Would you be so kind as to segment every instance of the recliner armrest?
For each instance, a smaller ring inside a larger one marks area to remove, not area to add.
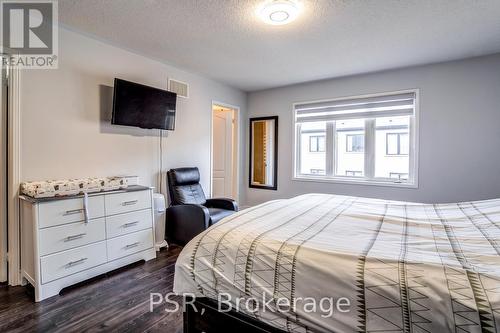
[[[226,198],[212,198],[206,200],[205,206],[211,208],[218,208],[235,211],[238,211],[238,205],[236,201],[232,199]]]
[[[178,205],[169,207],[166,212],[166,239],[171,242],[181,245],[185,245],[187,243],[194,237],[205,230],[209,227],[210,216],[207,208],[201,205],[193,204],[187,204],[183,205]]]

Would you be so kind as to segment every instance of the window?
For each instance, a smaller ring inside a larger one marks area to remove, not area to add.
[[[365,167],[364,146],[365,121],[362,119],[348,119],[346,120],[340,120],[334,123],[335,131],[335,140],[339,149],[335,150],[333,165],[334,176],[346,176],[348,171],[354,170],[358,170],[359,176],[363,176]]]
[[[323,135],[319,136],[315,135],[311,135],[309,138],[309,152],[325,152],[325,136]]]
[[[386,155],[409,155],[409,137],[407,131],[402,133],[386,133]]]
[[[297,165],[297,167],[302,175],[326,175],[326,126],[325,123],[319,122],[310,122],[301,126],[299,136],[300,147],[298,147],[301,157]],[[325,137],[324,144],[325,142],[325,149],[322,151],[311,151],[311,137],[317,137],[321,136]]]
[[[382,184],[387,183],[396,186],[415,186],[417,177],[416,168],[417,119],[416,114],[417,91],[406,92],[347,98],[337,100],[294,104],[295,136],[295,178],[348,182]]]
[[[346,152],[355,152],[359,153],[364,152],[364,134],[349,134],[345,136],[347,137],[346,144]]]
[[[375,150],[375,176],[379,178],[386,178],[395,179],[399,182],[403,180],[406,181],[409,177],[411,160],[409,154],[410,153],[409,144],[410,137],[409,135],[410,121],[408,117],[390,117],[377,119],[375,125],[375,139],[376,143]],[[398,174],[407,176],[400,179],[397,175]]]

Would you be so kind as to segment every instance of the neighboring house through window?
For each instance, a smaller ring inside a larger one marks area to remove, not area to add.
[[[294,179],[310,178],[313,180],[321,180],[345,182],[350,181],[358,183],[391,183],[395,186],[415,186],[417,178],[417,162],[418,118],[417,114],[418,90],[345,98],[327,101],[298,103],[294,105],[295,137],[295,147],[294,151],[295,161]]]
[[[354,152],[359,153],[364,152],[364,134],[347,134],[346,137],[346,151],[349,152]]]
[[[406,180],[408,178],[408,174],[406,173],[400,173],[394,172],[390,172],[390,178],[393,178],[399,180]]]
[[[386,133],[386,155],[409,155],[409,137],[407,132],[403,132],[399,133]]]
[[[358,171],[346,170],[345,173],[346,176],[355,177],[359,177],[363,175],[363,172],[362,171]]]

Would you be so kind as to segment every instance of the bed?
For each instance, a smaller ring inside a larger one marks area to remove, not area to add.
[[[195,323],[216,327],[221,324],[242,328],[238,331],[320,332],[500,332],[500,199],[449,204],[422,204],[323,194],[306,194],[291,199],[270,201],[230,216],[196,237],[183,249],[176,264],[174,291],[180,294],[195,296],[199,304],[209,310],[206,316],[188,311],[185,318],[186,332]],[[320,309],[320,301],[329,300]],[[333,311],[327,311],[334,304]],[[218,305],[226,312],[219,311]]]

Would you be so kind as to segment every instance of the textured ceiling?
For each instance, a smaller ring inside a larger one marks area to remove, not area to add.
[[[255,9],[261,1],[249,0],[59,0],[59,20],[70,28],[90,34],[146,56],[202,74],[247,91],[251,91],[301,82],[463,58],[500,52],[500,0],[303,0],[304,9],[300,17],[289,25],[281,26],[264,25],[255,15]]]

